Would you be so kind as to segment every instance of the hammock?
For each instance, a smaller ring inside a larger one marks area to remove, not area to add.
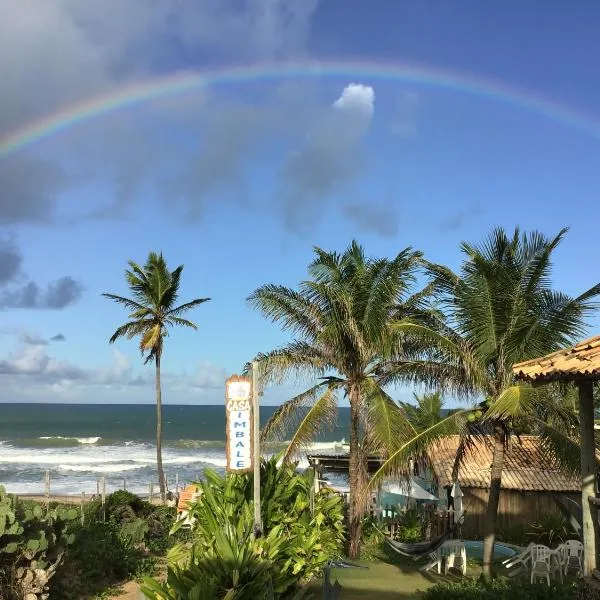
[[[464,521],[466,511],[462,511],[461,515],[452,528],[442,535],[432,540],[419,542],[407,543],[397,541],[387,536],[380,531],[384,536],[386,542],[390,548],[399,554],[411,558],[415,561],[434,552],[441,547],[444,542],[455,534],[457,530]]]
[[[417,560],[434,552],[450,537],[454,534],[454,530],[452,530],[432,540],[419,542],[407,543],[400,542],[386,536],[385,540],[389,547],[396,552],[404,556]]]

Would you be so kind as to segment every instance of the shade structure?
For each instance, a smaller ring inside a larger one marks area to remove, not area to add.
[[[517,380],[527,381],[537,385],[552,381],[573,382],[577,385],[579,398],[579,411],[581,458],[582,532],[584,547],[584,576],[592,576],[596,569],[600,534],[598,526],[596,487],[597,471],[598,471],[594,430],[594,384],[600,380],[600,336],[595,336],[568,348],[534,359],[513,365],[513,374]]]
[[[429,492],[420,485],[412,478],[407,481],[405,480],[397,482],[388,482],[383,485],[382,489],[385,493],[392,494],[423,501],[438,501],[438,498]]]

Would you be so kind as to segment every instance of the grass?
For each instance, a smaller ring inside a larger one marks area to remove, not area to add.
[[[382,550],[375,555],[371,560],[351,561],[357,564],[368,567],[368,569],[332,569],[331,576],[331,582],[338,580],[342,587],[340,600],[367,600],[371,598],[379,600],[417,600],[422,597],[424,591],[436,583],[443,581],[459,580],[462,576],[451,571],[447,576],[439,575],[432,570],[425,573],[418,571],[425,561],[415,562]],[[479,576],[481,569],[480,565],[469,561],[467,571],[467,576]],[[313,594],[314,600],[322,600],[321,590],[322,580],[313,584],[310,589]]]

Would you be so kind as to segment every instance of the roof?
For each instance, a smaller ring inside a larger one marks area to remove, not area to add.
[[[587,379],[600,379],[600,335],[586,340],[570,348],[564,349],[542,357],[513,365],[513,372],[518,379],[536,382],[559,380],[565,381]]]
[[[335,472],[345,474],[349,473],[349,454],[309,454],[307,459],[311,467],[318,466],[320,471]],[[374,473],[379,469],[383,462],[382,458],[375,456],[368,456],[367,463],[369,473]]]
[[[543,450],[538,436],[513,436],[506,454],[502,479],[502,489],[526,491],[581,492],[581,479],[564,474],[550,463],[547,455]],[[493,445],[491,435],[489,440],[479,440],[467,453],[459,470],[458,481],[463,488],[489,488]],[[429,451],[429,457],[432,469],[441,487],[453,484],[452,472],[460,439],[458,435],[442,437]]]

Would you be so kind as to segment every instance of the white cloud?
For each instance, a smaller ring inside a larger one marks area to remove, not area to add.
[[[374,113],[375,93],[372,87],[356,83],[348,84],[328,110],[313,123],[303,147],[289,154],[282,168],[281,177],[284,215],[286,224],[293,230],[302,231],[311,227],[326,205],[336,193],[343,193],[348,183],[355,180],[363,172],[365,156],[361,152],[360,143],[369,129]]]
[[[14,402],[18,398],[30,398],[35,397],[57,401],[105,401],[108,393],[112,402],[153,401],[154,367],[145,367],[117,349],[112,348],[112,362],[93,368],[82,368],[68,361],[58,359],[50,355],[47,344],[42,344],[43,338],[36,334],[27,334],[18,347],[0,362],[0,386],[3,390],[2,399]],[[178,374],[164,370],[162,374],[163,388],[166,400],[172,399],[188,401],[204,397],[224,389],[224,382],[227,376],[226,369],[203,360],[191,376],[183,372]],[[31,340],[37,340],[41,342],[33,344]]]

